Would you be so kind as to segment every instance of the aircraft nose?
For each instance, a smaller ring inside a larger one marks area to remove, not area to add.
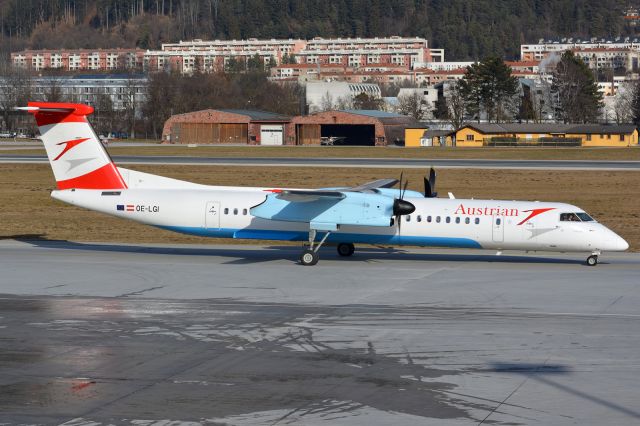
[[[628,242],[618,235],[612,232],[610,233],[614,235],[612,235],[609,240],[609,245],[612,247],[608,250],[615,251],[623,251],[628,250],[629,246]]]

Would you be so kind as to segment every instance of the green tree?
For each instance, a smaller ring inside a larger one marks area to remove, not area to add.
[[[594,122],[598,119],[603,103],[603,96],[599,91],[592,72],[584,62],[569,50],[563,54],[554,71],[551,89],[552,98],[555,105],[556,118],[565,122],[578,123]]]
[[[440,120],[444,120],[449,118],[449,112],[446,98],[443,96],[439,96],[434,106],[433,114],[435,118]]]
[[[502,122],[510,119],[513,115],[516,96],[519,90],[519,84],[517,79],[511,75],[511,68],[505,64],[501,58],[495,57],[489,57],[479,63],[475,63],[468,67],[464,78],[461,82],[460,88],[470,114],[477,115],[478,121],[483,112],[489,121]]]
[[[381,110],[385,102],[380,98],[363,92],[353,97],[353,105],[354,109],[363,110]]]
[[[528,121],[537,119],[536,113],[532,98],[531,89],[529,86],[523,86],[523,94],[520,100],[520,104],[517,119],[522,120]]]
[[[251,57],[247,60],[247,70],[252,71],[264,71],[264,63],[262,59],[258,53],[257,53]]]

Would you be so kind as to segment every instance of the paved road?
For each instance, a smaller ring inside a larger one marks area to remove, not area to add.
[[[144,156],[113,156],[114,161],[119,165],[136,164],[214,165],[261,166],[332,167],[419,168],[427,168],[432,166],[440,168],[514,169],[576,170],[599,170],[640,171],[640,161],[600,161],[570,160],[502,160],[466,159],[428,159],[372,158],[289,158],[279,157],[275,158],[247,157],[238,158],[232,157]],[[47,163],[46,155],[10,155],[0,155],[0,163]]]
[[[640,423],[640,362],[640,254],[604,254],[598,267],[583,267],[581,255],[505,255],[498,257],[485,251],[360,249],[352,259],[340,259],[330,247],[323,250],[321,262],[313,268],[296,265],[298,247],[133,245],[4,240],[0,244],[0,411],[3,424],[105,425],[109,424],[366,425],[476,425],[480,424],[633,425]]]

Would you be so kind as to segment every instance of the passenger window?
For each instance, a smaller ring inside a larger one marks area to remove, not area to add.
[[[459,224],[461,220],[460,217],[456,217],[455,219],[455,223],[458,224]]]
[[[475,223],[477,226],[480,222],[480,219],[479,218],[475,218]]]
[[[248,212],[247,209],[243,209],[242,213],[243,215],[247,215]]]
[[[418,215],[416,219],[418,221],[416,222],[421,222],[422,220],[421,215]]]
[[[427,215],[427,222],[430,223],[431,223],[432,219],[433,218],[429,215],[428,217]]]
[[[446,217],[446,223],[450,223],[451,219],[450,221],[450,217]]]
[[[436,222],[439,223],[440,223],[441,219],[440,216],[437,216],[436,218]]]
[[[229,214],[229,209],[227,208],[224,209],[224,214],[227,215]]]
[[[408,215],[406,217],[406,222],[410,222],[411,221],[411,217],[412,216]]]
[[[501,224],[501,220],[500,218],[496,218],[496,225],[500,225]]]
[[[470,218],[468,217],[466,218],[465,219],[465,224],[470,224]]]
[[[238,210],[236,207],[233,211],[233,214],[236,215],[238,214]]]

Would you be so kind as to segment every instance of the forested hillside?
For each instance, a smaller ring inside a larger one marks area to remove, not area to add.
[[[0,0],[0,46],[4,53],[25,48],[135,46],[146,48],[157,48],[161,42],[195,38],[211,39],[270,38],[295,38],[403,35],[426,37],[433,47],[444,48],[447,60],[467,60],[493,55],[509,58],[517,58],[520,43],[537,41],[541,37],[566,36],[614,36],[627,34],[632,30],[624,25],[623,13],[630,2],[621,0]]]

